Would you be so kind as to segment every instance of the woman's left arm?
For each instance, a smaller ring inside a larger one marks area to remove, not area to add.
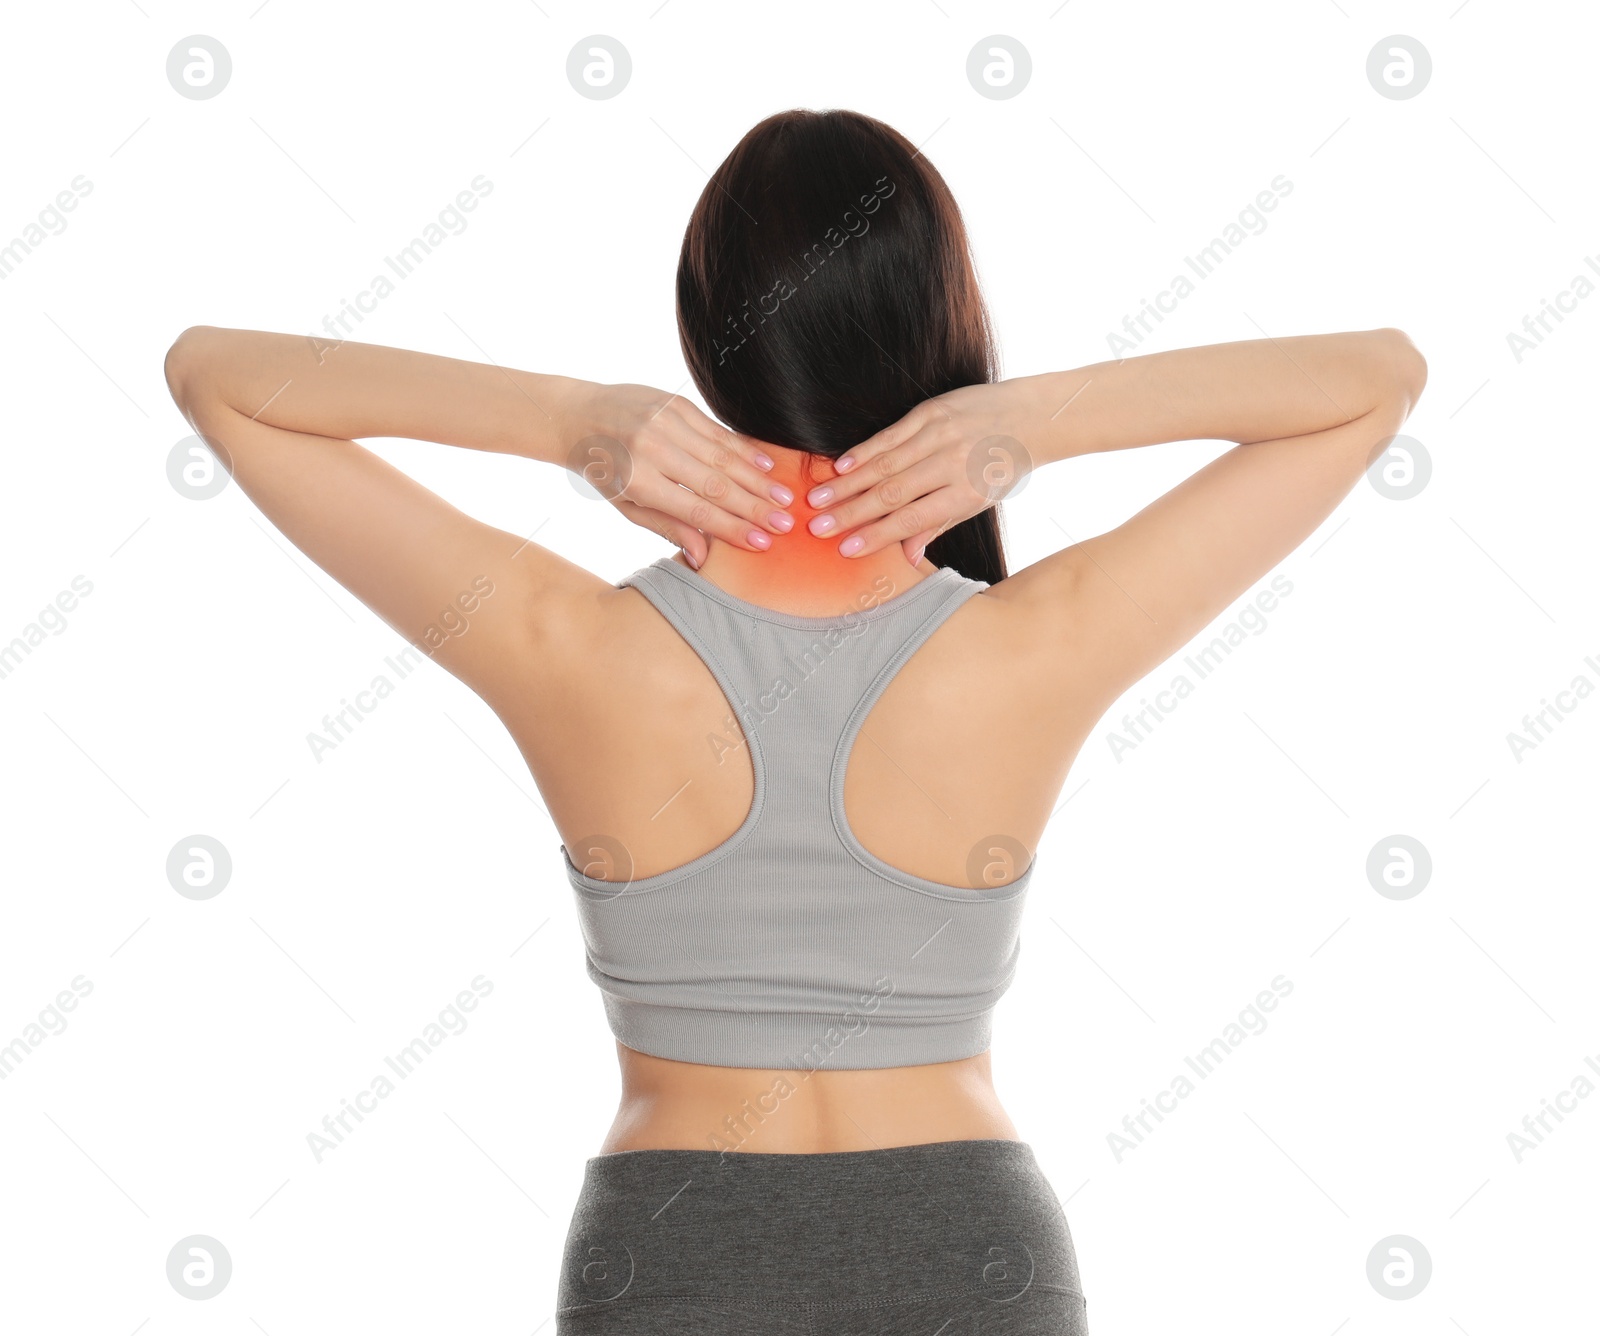
[[[703,556],[706,530],[750,548],[749,530],[775,509],[755,444],[719,426],[681,399],[640,386],[607,386],[350,341],[331,344],[302,336],[199,326],[184,331],[168,352],[164,369],[174,400],[244,492],[292,542],[394,628],[488,698],[526,686],[528,654],[572,626],[569,615],[609,587],[607,582],[524,538],[475,520],[359,444],[356,437],[403,437],[520,456],[565,467],[586,464],[572,453],[594,435],[620,444],[602,448],[598,461],[627,485],[624,495],[599,478],[600,489],[628,518]]]

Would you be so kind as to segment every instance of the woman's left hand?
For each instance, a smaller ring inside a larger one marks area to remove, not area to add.
[[[914,565],[927,543],[958,522],[979,514],[1016,487],[1033,465],[1027,449],[1015,436],[1030,413],[1026,395],[1012,382],[974,384],[928,399],[836,461],[837,477],[808,492],[808,503],[826,513],[810,520],[811,532],[823,537],[850,534],[838,545],[841,556],[865,556],[899,542]]]

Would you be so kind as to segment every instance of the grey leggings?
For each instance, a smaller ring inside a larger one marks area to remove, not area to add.
[[[627,1151],[591,1158],[567,1236],[555,1327],[560,1336],[1013,1336],[1084,1336],[1085,1303],[1070,1233],[1059,1202],[1025,1142],[984,1139],[823,1154],[766,1154],[687,1150]]]

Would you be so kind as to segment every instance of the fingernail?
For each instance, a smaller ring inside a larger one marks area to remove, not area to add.
[[[856,461],[851,457],[847,455],[836,461],[836,470],[841,473],[846,472],[854,466]]]
[[[813,518],[808,525],[810,532],[817,536],[823,536],[836,527],[836,519],[830,515],[822,515]]]
[[[865,539],[858,534],[845,540],[840,546],[839,550],[841,555],[847,557],[853,556],[865,546]]]
[[[815,507],[821,507],[827,505],[834,497],[833,489],[825,486],[813,490],[808,496],[808,503]]]
[[[698,571],[700,567],[700,563],[691,551],[684,549],[684,554],[691,567]]]
[[[751,529],[748,535],[748,541],[755,547],[762,550],[770,548],[772,540],[769,535],[760,530]]]
[[[755,457],[756,465],[764,470],[770,470],[775,466],[773,460],[762,453],[758,453]]]
[[[925,550],[925,546],[916,550],[912,558],[911,564],[914,566],[921,562]]]
[[[786,487],[780,484],[774,484],[770,489],[772,497],[782,505],[788,505],[792,503],[794,498],[793,493]]]
[[[776,511],[769,514],[769,523],[781,532],[786,533],[792,529],[794,522],[793,517],[786,512]]]

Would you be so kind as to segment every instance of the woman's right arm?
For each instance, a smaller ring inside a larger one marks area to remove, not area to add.
[[[1163,352],[1064,372],[964,388],[929,401],[854,451],[857,463],[833,483],[841,529],[868,537],[863,553],[936,530],[984,509],[968,480],[993,436],[1010,437],[1024,445],[1034,467],[1083,454],[1179,440],[1221,439],[1237,445],[1114,529],[1064,549],[1011,576],[994,593],[1018,607],[1047,635],[1053,627],[1073,659],[1078,698],[1102,708],[1186,643],[1321,525],[1403,423],[1426,383],[1426,363],[1407,337],[1396,329],[1248,341]]]

